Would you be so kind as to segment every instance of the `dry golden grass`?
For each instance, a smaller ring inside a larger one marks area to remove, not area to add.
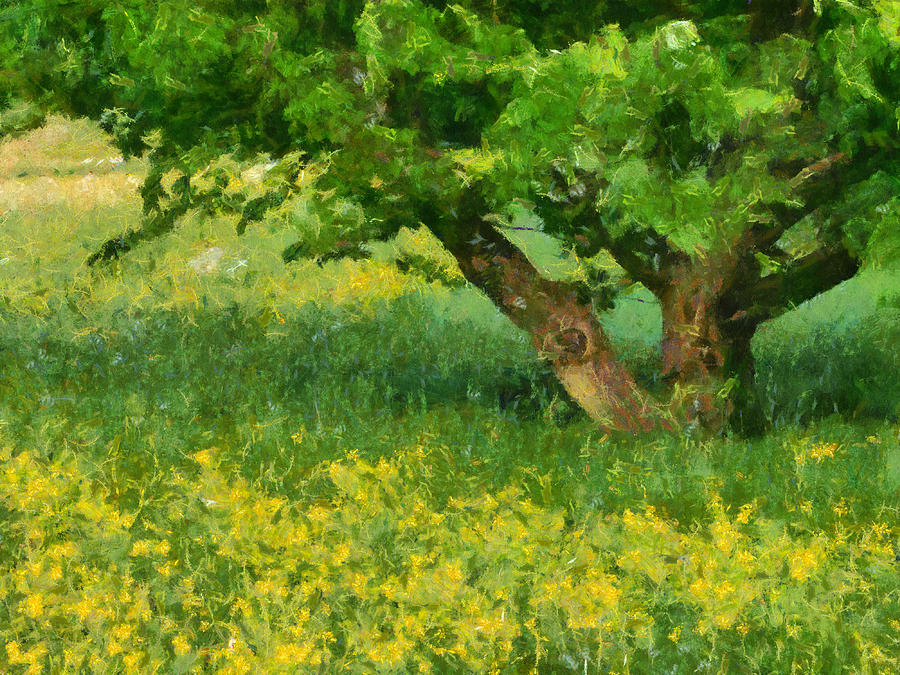
[[[141,178],[132,174],[114,173],[94,174],[53,177],[46,175],[13,179],[0,179],[0,212],[9,211],[32,213],[57,205],[77,205],[79,210],[88,210],[93,208],[115,206],[140,199],[137,190],[141,182]]]
[[[0,212],[34,213],[52,206],[69,205],[75,210],[83,212],[99,207],[115,206],[139,199],[137,192],[145,169],[145,162],[135,159],[125,162],[100,129],[88,120],[70,120],[61,116],[51,116],[45,126],[19,138],[11,138],[0,143]]]
[[[144,161],[132,159],[127,162],[119,162],[120,154],[112,145],[109,139],[95,123],[85,119],[72,120],[59,115],[49,116],[44,126],[18,138],[7,139],[0,143],[0,180],[23,177],[22,173],[32,176],[38,175],[63,176],[75,174],[85,175],[91,173],[98,175],[115,172],[141,173],[145,165]]]

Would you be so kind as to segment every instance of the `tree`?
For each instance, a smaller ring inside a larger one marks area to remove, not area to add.
[[[91,260],[97,263],[176,226],[178,216],[196,206],[240,213],[239,231],[268,210],[302,194],[305,218],[320,218],[327,228],[284,253],[286,258],[392,236],[402,226],[424,222],[454,256],[467,280],[482,290],[514,323],[530,333],[569,392],[590,415],[610,428],[649,429],[668,420],[755,431],[765,423],[754,393],[751,339],[759,324],[853,276],[897,225],[900,199],[900,47],[898,2],[889,0],[751,0],[746,4],[708,0],[616,1],[560,4],[542,0],[467,0],[457,4],[420,0],[270,2],[91,0],[74,7],[59,0],[28,0],[4,11],[5,88],[74,113],[99,117],[126,153],[149,153],[152,169],[143,187],[146,217],[141,226],[104,245]],[[509,227],[540,228],[582,257],[608,251],[631,279],[658,297],[663,315],[663,370],[673,394],[664,407],[651,400],[615,356],[579,284],[547,280],[507,236]],[[276,160],[267,195],[247,202],[232,197],[215,159],[226,152],[237,158],[265,152]],[[168,190],[160,178],[174,168],[182,177]]]

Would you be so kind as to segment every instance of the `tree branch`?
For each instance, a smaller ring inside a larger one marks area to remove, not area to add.
[[[788,182],[803,202],[800,207],[778,202],[765,205],[774,220],[774,225],[759,221],[750,227],[741,240],[738,248],[749,248],[764,253],[771,252],[784,233],[805,217],[822,206],[828,201],[840,198],[840,182],[834,171],[838,166],[847,165],[846,156],[842,153],[836,153],[826,158],[800,168]],[[780,164],[774,163],[769,165],[769,171],[775,173],[786,170],[791,171],[796,169],[796,163]]]
[[[593,206],[604,181],[594,176],[581,176],[585,189],[575,208],[569,224],[580,233],[576,239],[588,255],[593,255],[605,248],[634,280],[639,282],[655,293],[661,293],[669,283],[668,270],[687,261],[686,255],[669,247],[665,237],[651,227],[635,228],[616,238],[610,236],[606,225],[600,223],[600,216]]]
[[[760,279],[751,291],[748,305],[756,309],[765,311],[765,318],[773,318],[854,276],[859,269],[860,261],[843,246],[823,246],[809,254],[800,258],[784,267],[781,273],[767,276]]]

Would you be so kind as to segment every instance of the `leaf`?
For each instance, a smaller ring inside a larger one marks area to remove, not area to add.
[[[727,380],[720,390],[716,394],[717,398],[722,399],[726,399],[734,387],[737,383],[737,378],[733,377]]]
[[[745,117],[755,113],[767,113],[779,109],[788,103],[789,98],[775,95],[765,90],[753,88],[743,88],[737,91],[729,93],[733,105],[736,111],[741,117]]]
[[[463,167],[467,174],[479,177],[486,175],[492,171],[497,160],[497,156],[489,151],[477,150],[466,148],[452,153],[454,160]]]
[[[659,34],[665,47],[670,50],[678,51],[694,47],[701,40],[697,29],[693,22],[683,20],[671,22],[662,28]]]
[[[878,22],[879,28],[884,35],[895,48],[900,47],[900,0],[880,0],[874,5],[879,17]]]
[[[625,50],[626,42],[621,36],[614,33],[607,33],[603,41],[594,40],[587,46],[581,43],[577,43],[570,48],[570,52],[577,60],[582,58],[588,72],[595,75],[607,75],[619,79],[624,78],[627,74],[623,66],[621,57]]]
[[[175,658],[170,667],[170,671],[175,675],[180,675],[189,672],[194,664],[198,659],[199,655],[193,652]]]

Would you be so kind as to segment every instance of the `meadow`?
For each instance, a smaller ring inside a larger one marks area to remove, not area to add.
[[[762,328],[755,344],[759,386],[775,428],[765,438],[662,436],[637,440],[603,435],[569,401],[525,338],[477,292],[442,280],[458,274],[425,229],[406,228],[393,241],[374,245],[372,260],[282,261],[281,252],[298,238],[291,203],[236,236],[235,218],[189,213],[172,234],[141,246],[105,267],[88,268],[87,255],[140,218],[141,159],[122,160],[93,123],[50,116],[41,128],[3,140],[0,157],[0,673],[309,673],[344,672],[651,673],[897,673],[900,636],[900,272],[874,268]],[[657,378],[658,308],[637,288],[603,321],[642,379]],[[561,276],[578,273],[577,264],[542,239],[522,242],[537,263]],[[412,253],[428,259],[438,275],[401,271],[394,261]],[[247,186],[259,180],[259,166],[235,167]]]

